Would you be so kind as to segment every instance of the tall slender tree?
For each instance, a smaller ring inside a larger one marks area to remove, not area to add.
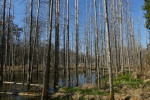
[[[64,70],[63,68],[64,72],[64,76],[66,76],[66,11],[67,7],[66,6],[66,2],[64,2],[64,8],[63,13],[64,17],[63,15],[64,19],[64,23],[63,34],[63,49],[64,47],[63,54],[63,64]]]
[[[124,64],[123,59],[123,37],[122,24],[122,0],[119,0],[119,12],[120,12],[119,16],[119,20],[120,32],[119,37],[120,35],[119,39],[120,43],[119,41],[120,45],[119,43],[120,54],[120,58],[121,70],[123,74],[124,72],[124,67],[123,62]]]
[[[70,77],[71,79],[70,75],[71,71],[70,73],[70,38],[68,37],[70,37],[69,24],[69,0],[67,0],[67,20],[66,18],[67,22],[67,26],[66,24],[67,30],[67,62],[68,76],[68,85],[70,88]]]
[[[107,53],[106,57],[107,61],[107,66],[109,70],[109,77],[110,91],[110,100],[114,100],[114,94],[113,79],[112,67],[111,60],[111,56],[110,41],[110,34],[109,27],[108,14],[107,1],[105,0],[103,0],[104,4],[104,9],[105,23],[105,27],[106,41],[106,55]]]
[[[50,33],[49,37],[49,41],[48,44],[49,42],[48,46],[47,59],[47,65],[46,65],[44,78],[43,85],[42,100],[43,100],[48,97],[49,89],[49,77],[50,69],[51,63],[50,65],[51,61],[51,45],[52,31],[52,23],[53,9],[53,0],[49,0],[49,12],[50,10],[49,15],[49,20],[50,18],[49,22],[50,20],[50,25],[49,29],[50,27],[49,31]]]
[[[4,0],[3,3],[3,12],[2,25],[2,31],[1,44],[1,66],[0,79],[0,85],[4,84],[3,83],[3,68],[5,60],[4,61],[5,57],[4,59],[5,55],[5,44],[6,40],[5,35],[5,18],[6,4],[6,0]]]
[[[78,84],[79,81],[78,77],[78,73],[79,59],[79,53],[78,55],[79,47],[79,42],[78,44],[79,40],[79,32],[78,19],[78,0],[75,0],[75,19],[76,33],[76,86],[78,86],[79,82]]]
[[[29,63],[28,70],[27,83],[27,90],[31,89],[30,88],[31,80],[32,75],[31,77],[32,73],[31,75],[32,60],[33,51],[31,50],[33,50],[32,46],[33,48],[32,43],[33,40],[31,39],[33,38],[32,34],[33,30],[33,21],[32,23],[33,17],[33,0],[30,0],[30,33],[29,46],[29,50],[30,48],[29,53]]]
[[[95,61],[96,73],[96,77],[98,86],[99,88],[99,67],[98,63],[99,59],[98,46],[98,32],[97,19],[97,13],[96,0],[94,0],[94,12],[95,26]]]
[[[37,6],[36,19],[36,23],[35,36],[36,34],[35,41],[35,47],[34,45],[36,54],[36,60],[37,66],[36,67],[37,71],[37,75],[35,76],[37,76],[37,80],[38,80],[38,76],[39,62],[39,51],[38,53],[39,47],[39,16],[40,4],[40,0],[37,0]]]
[[[55,63],[54,78],[54,89],[56,92],[58,88],[59,74],[59,69],[58,71],[59,65],[59,15],[60,11],[59,13],[60,7],[60,3],[59,5],[60,1],[61,0],[56,0],[56,4],[55,17]]]
[[[11,11],[11,0],[9,0],[9,4],[8,15],[8,21],[7,32],[7,36],[6,49],[6,57],[5,61],[6,59],[5,64],[6,68],[8,66],[10,70],[10,62],[9,64],[10,60],[9,62],[10,58],[10,25]]]

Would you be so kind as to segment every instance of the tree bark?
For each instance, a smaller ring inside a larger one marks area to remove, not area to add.
[[[33,39],[32,34],[33,28],[32,30],[33,26],[32,20],[33,18],[33,0],[30,0],[30,34],[29,47],[30,51],[29,49],[29,63],[28,70],[27,83],[27,90],[31,89],[30,88],[31,80],[31,74],[32,60],[32,54],[33,53],[32,49],[33,51],[32,46],[32,37]]]
[[[96,77],[98,88],[100,84],[98,83],[100,83],[99,80],[99,66],[98,65],[99,59],[98,55],[99,57],[98,52],[98,32],[97,19],[97,11],[96,4],[96,0],[94,0],[94,16],[95,20],[94,18],[95,22],[95,63],[96,73]]]
[[[107,5],[108,7],[107,2],[106,0],[102,0],[104,1],[104,9],[105,23],[105,27],[106,41],[106,52],[107,56],[106,54],[107,60],[107,66],[109,70],[109,77],[110,91],[110,100],[114,100],[114,94],[113,79],[112,69],[111,60],[111,54],[110,50],[111,52],[110,45],[110,33],[109,29],[108,14],[108,10]]]
[[[3,85],[3,68],[5,60],[4,61],[5,57],[5,44],[6,40],[5,35],[5,16],[6,4],[6,0],[4,0],[3,3],[3,13],[2,26],[2,31],[1,44],[2,44],[1,47],[1,66],[0,79],[0,85]]]
[[[60,0],[56,0],[56,5],[55,18],[55,64],[54,77],[54,91],[57,91],[58,87],[59,75],[59,69],[58,71],[59,65],[59,11],[60,7],[59,6]]]
[[[120,9],[119,13],[120,11],[119,20],[120,26],[119,24],[120,28],[120,35],[119,39],[120,43],[119,41],[120,45],[119,43],[120,49],[120,58],[121,68],[121,72],[124,73],[124,67],[123,62],[124,64],[123,59],[123,38],[122,25],[122,0],[119,0],[119,11]]]
[[[67,0],[67,26],[66,24],[67,30],[67,57],[68,55],[67,60],[67,65],[68,69],[67,67],[68,71],[68,87],[70,87],[70,73],[71,75],[70,68],[70,49],[69,51],[70,45],[70,40],[69,35],[70,37],[69,26],[69,0]]]
[[[79,63],[78,58],[79,60],[78,53],[79,49],[78,45],[79,39],[79,33],[78,20],[78,0],[75,0],[75,19],[76,33],[76,85],[77,87],[79,83],[78,80],[79,82],[78,77],[78,69]]]
[[[35,41],[35,46],[36,58],[36,62],[37,64],[36,66],[36,70],[37,74],[36,72],[37,80],[38,83],[38,76],[39,62],[39,51],[38,53],[39,49],[39,16],[40,4],[40,0],[37,0],[37,13],[36,17],[37,15],[36,20],[36,27],[35,32],[36,36]]]
[[[44,100],[48,98],[49,88],[49,77],[51,76],[49,76],[51,64],[51,45],[52,31],[52,23],[53,9],[53,0],[49,0],[49,6],[50,4],[49,8],[49,12],[50,10],[49,15],[50,26],[49,29],[50,27],[49,32],[50,32],[48,46],[47,59],[47,63],[46,67],[45,72],[43,83],[43,89],[42,96],[42,100]]]

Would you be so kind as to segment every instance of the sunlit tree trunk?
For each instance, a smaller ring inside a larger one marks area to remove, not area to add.
[[[96,4],[96,0],[94,0],[94,13],[95,27],[95,61],[96,73],[96,77],[98,88],[99,86],[99,82],[100,84],[99,79],[99,70],[98,61],[99,63],[98,56],[98,32],[97,19],[97,11]]]
[[[134,58],[135,52],[135,41],[134,28],[134,23],[132,19],[131,27],[132,31],[131,32],[131,46],[132,58],[131,57],[132,62],[131,66],[135,68],[134,66],[136,62],[135,61],[135,56]]]
[[[110,47],[110,33],[109,29],[108,14],[107,1],[106,0],[102,0],[104,1],[104,9],[105,23],[105,28],[106,42],[106,52],[107,56],[106,54],[107,62],[107,66],[109,70],[109,77],[110,91],[110,100],[114,100],[114,94],[113,79],[112,67],[111,60],[111,54],[110,50],[111,52]]]
[[[120,56],[121,72],[124,73],[124,67],[123,62],[124,64],[123,59],[123,38],[122,25],[122,0],[119,0],[119,14],[120,12],[119,17],[119,25],[120,29],[119,42]]]

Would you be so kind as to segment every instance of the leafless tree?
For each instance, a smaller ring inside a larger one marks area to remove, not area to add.
[[[108,14],[108,10],[107,5],[108,7],[107,2],[106,0],[102,0],[104,1],[104,9],[105,23],[105,27],[106,41],[106,52],[107,56],[106,54],[107,58],[107,66],[109,70],[109,77],[110,91],[110,100],[114,100],[114,94],[113,79],[112,67],[111,62],[111,56],[110,52],[111,54],[110,50],[111,52],[110,45],[110,34],[109,27]]]
[[[57,91],[59,78],[59,70],[58,72],[59,64],[59,16],[60,4],[59,6],[60,1],[58,0],[56,0],[56,4],[55,17],[55,64],[54,77],[54,90]]]

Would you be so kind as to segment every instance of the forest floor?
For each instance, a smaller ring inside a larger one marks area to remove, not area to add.
[[[150,100],[150,78],[142,79],[143,75],[139,72],[138,71],[138,75],[136,71],[136,73],[132,73],[132,75],[127,74],[119,76],[117,79],[114,79],[114,84],[115,100]],[[109,100],[109,87],[108,78],[106,78],[101,80],[101,89],[98,89],[95,85],[86,83],[83,85],[79,87],[71,88],[66,87],[60,88],[58,92],[53,94],[51,97],[54,98],[61,98],[68,97],[68,96],[75,100]]]

